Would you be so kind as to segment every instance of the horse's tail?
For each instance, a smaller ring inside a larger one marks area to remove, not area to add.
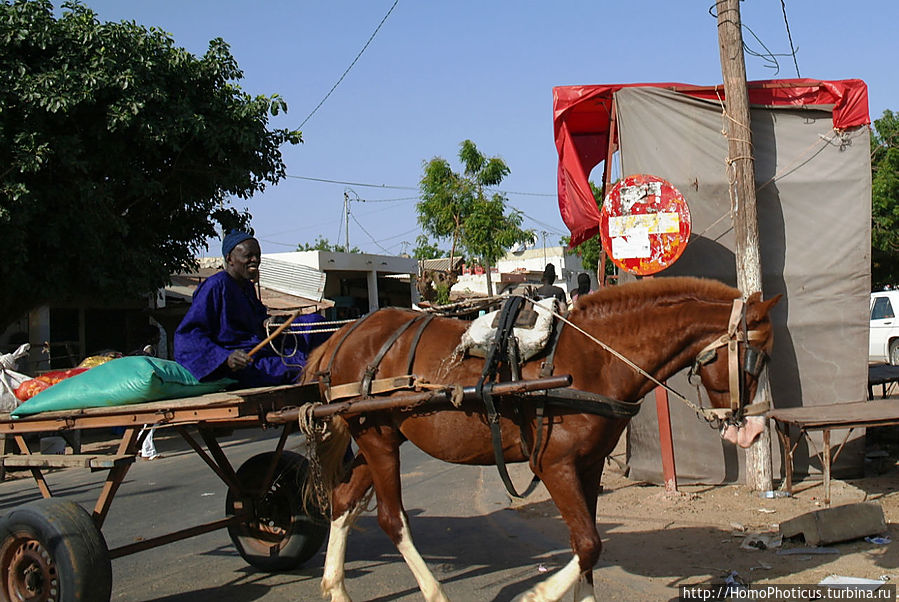
[[[334,416],[325,420],[318,420],[301,429],[306,433],[307,445],[307,459],[309,463],[309,469],[302,496],[304,509],[308,510],[317,508],[326,518],[330,518],[331,498],[334,489],[341,481],[347,471],[346,454],[351,438],[348,425],[342,417]]]
[[[346,468],[345,456],[351,437],[346,421],[341,416],[333,416],[327,419],[316,419],[311,416],[312,404],[301,419],[301,429],[306,437],[309,472],[303,488],[303,509],[318,508],[329,519],[331,493],[344,476]],[[314,349],[310,354],[300,380],[305,383],[315,381],[319,375],[320,366],[326,351],[331,345],[327,343]]]

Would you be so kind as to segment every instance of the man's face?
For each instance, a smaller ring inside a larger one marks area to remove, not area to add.
[[[254,239],[247,239],[239,244],[231,251],[226,259],[226,272],[238,281],[257,281],[259,277],[259,266],[261,258],[261,250],[258,241]]]

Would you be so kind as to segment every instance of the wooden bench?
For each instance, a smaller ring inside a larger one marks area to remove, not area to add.
[[[808,436],[811,431],[821,431],[823,439],[822,451],[814,450],[821,461],[824,481],[824,505],[830,505],[830,486],[832,462],[837,459],[854,428],[886,426],[899,424],[899,400],[881,399],[871,401],[862,401],[774,410],[768,413],[768,417],[774,420],[784,454],[785,474],[785,489],[792,494],[793,466],[793,453],[802,437],[806,436],[811,448],[815,448]],[[831,454],[831,430],[848,429],[846,436],[837,448],[835,453]],[[791,427],[797,428],[799,434],[794,443],[790,431]]]

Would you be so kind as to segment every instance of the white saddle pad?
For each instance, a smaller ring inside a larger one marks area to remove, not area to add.
[[[552,312],[557,311],[557,301],[554,297],[537,301],[533,306],[537,314],[537,318],[533,328],[525,328],[513,327],[513,333],[518,342],[519,350],[519,355],[522,361],[526,361],[537,354],[546,347],[552,332],[553,316]],[[497,329],[493,327],[493,323],[500,310],[485,314],[475,319],[463,335],[456,351],[478,357],[486,357],[490,345],[495,339]]]

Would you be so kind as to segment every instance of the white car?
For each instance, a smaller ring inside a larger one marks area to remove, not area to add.
[[[875,292],[871,294],[871,303],[869,345],[869,362],[887,362],[892,365],[899,366],[899,319],[896,314],[899,309],[899,290]]]

